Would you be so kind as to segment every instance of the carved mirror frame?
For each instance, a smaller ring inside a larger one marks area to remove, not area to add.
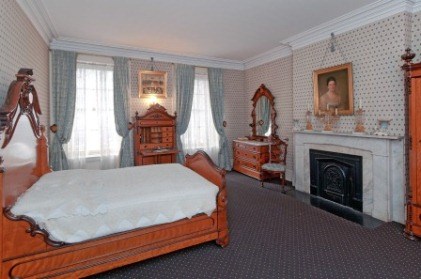
[[[275,119],[277,115],[274,105],[274,97],[270,91],[271,90],[268,90],[264,84],[261,84],[259,88],[256,91],[252,99],[251,100],[253,103],[253,107],[251,115],[252,117],[252,123],[248,125],[252,128],[252,134],[251,139],[260,140],[264,140],[268,138],[266,136],[258,135],[256,133],[256,126],[258,125],[256,122],[256,106],[258,101],[260,97],[264,96],[269,99],[270,109],[270,115],[271,123],[270,128],[271,130],[270,137],[274,138],[278,138],[277,134],[277,130],[278,126],[276,124]]]

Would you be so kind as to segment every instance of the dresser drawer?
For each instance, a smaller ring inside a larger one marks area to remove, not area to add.
[[[253,152],[259,153],[268,152],[268,146],[258,146],[245,143],[235,142],[234,148],[237,149],[241,149]]]
[[[254,160],[249,160],[241,158],[234,158],[234,164],[241,165],[248,168],[258,171],[260,171],[261,165],[260,163]]]
[[[235,149],[234,154],[235,157],[241,158],[254,161],[263,163],[268,161],[268,153],[259,153],[251,152],[247,150],[241,149]]]

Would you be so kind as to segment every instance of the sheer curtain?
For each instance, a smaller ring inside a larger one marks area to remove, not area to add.
[[[76,100],[74,124],[71,138],[66,148],[70,168],[98,168],[102,169],[117,168],[119,161],[119,152],[121,141],[121,137],[117,134],[115,125],[114,114],[113,85],[113,66],[108,64],[77,62]]]
[[[195,76],[193,100],[191,115],[189,125],[186,132],[181,137],[185,154],[192,154],[198,150],[204,150],[211,158],[216,165],[218,163],[219,141],[219,136],[214,126],[211,109],[209,87],[209,83],[207,69],[203,68],[195,68]]]

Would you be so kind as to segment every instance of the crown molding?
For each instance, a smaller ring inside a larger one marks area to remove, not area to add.
[[[322,40],[328,39],[333,31],[336,35],[350,31],[360,27],[402,12],[413,12],[414,7],[419,0],[414,1],[412,0],[381,0],[362,7],[344,15],[310,29],[306,31],[290,37],[282,41],[283,44],[290,44],[293,50],[298,49]]]
[[[411,12],[416,13],[421,11],[421,0],[415,0],[416,2],[413,7],[413,11]]]
[[[282,45],[280,46],[272,49],[268,51],[250,58],[243,61],[245,71],[246,70],[275,60],[292,55],[293,54],[290,46],[286,45]]]
[[[53,38],[57,38],[57,33],[52,22],[50,17],[46,9],[41,1],[21,0],[16,1],[21,8],[29,19],[33,25],[45,42],[49,45]]]
[[[149,60],[152,56],[155,61],[159,61],[173,63],[178,63],[204,67],[211,67],[227,69],[244,70],[244,63],[240,61],[201,56],[197,56],[159,52],[150,49],[138,48],[127,46],[111,45],[95,42],[86,41],[70,38],[61,38],[57,39],[53,39],[50,45],[50,49],[57,49],[77,52],[80,53],[109,56],[118,56],[137,59]]]
[[[240,70],[248,69],[291,55],[292,51],[329,38],[332,32],[337,35],[360,27],[402,12],[409,12],[413,13],[421,11],[421,0],[380,0],[310,29],[306,31],[290,37],[280,42],[281,45],[263,53],[242,61],[233,60],[202,56],[194,56],[187,54],[180,54],[161,52],[155,50],[126,46],[112,45],[69,38],[59,38],[49,15],[42,1],[22,0],[17,0],[17,2],[33,24],[44,40],[53,49],[60,49],[90,54],[114,56],[119,56],[149,60],[151,56],[157,61],[188,64],[197,66],[222,68]]]

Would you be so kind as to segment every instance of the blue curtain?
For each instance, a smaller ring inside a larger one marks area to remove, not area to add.
[[[134,166],[132,134],[128,127],[130,119],[129,112],[129,86],[130,82],[129,75],[129,62],[127,58],[119,57],[113,57],[114,63],[113,79],[114,89],[114,107],[115,123],[117,132],[122,138],[120,153],[120,168]]]
[[[53,138],[50,150],[50,163],[54,171],[69,169],[67,158],[62,145],[66,143],[70,140],[73,124],[75,108],[76,94],[76,67],[77,55],[75,52],[71,52],[59,50],[52,50],[52,90],[51,94],[53,106],[53,115],[58,129]]]
[[[221,69],[210,68],[208,69],[209,85],[210,96],[212,115],[215,128],[220,137],[219,141],[219,145],[218,162],[219,167],[223,168],[230,171],[232,167],[229,153],[229,149],[228,140],[225,133],[223,125],[224,109],[224,101],[223,78],[223,74]]]
[[[177,93],[176,101],[177,123],[176,130],[176,134],[177,148],[180,152],[178,153],[177,158],[179,163],[184,163],[184,155],[183,148],[181,140],[181,136],[186,132],[190,119],[192,107],[193,96],[194,90],[195,70],[194,66],[186,65],[176,65],[175,69],[176,81],[176,95]]]

